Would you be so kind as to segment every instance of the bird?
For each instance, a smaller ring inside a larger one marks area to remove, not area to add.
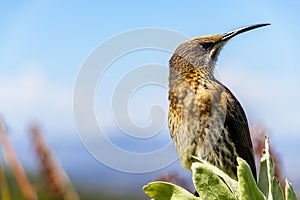
[[[179,45],[174,52],[169,61],[169,107],[168,122],[169,130],[182,166],[187,169],[191,170],[191,165],[195,161],[195,157],[204,160],[220,169],[233,178],[237,180],[237,157],[244,159],[250,167],[254,178],[256,179],[256,169],[253,149],[248,122],[244,111],[238,100],[231,91],[214,76],[214,69],[220,52],[226,43],[234,37],[242,33],[271,24],[263,23],[242,27],[226,33],[206,36],[197,37],[186,41]]]

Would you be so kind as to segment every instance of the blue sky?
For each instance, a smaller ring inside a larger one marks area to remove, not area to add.
[[[271,22],[272,26],[239,36],[230,42],[221,54],[217,69],[222,73],[230,75],[242,72],[252,74],[264,84],[268,84],[269,80],[281,78],[287,82],[283,85],[295,89],[299,88],[299,83],[297,79],[297,52],[299,52],[299,42],[297,38],[299,32],[298,11],[299,2],[293,1],[281,3],[267,1],[251,3],[224,2],[217,5],[210,3],[202,3],[190,1],[179,4],[158,1],[149,3],[134,2],[130,4],[123,2],[90,3],[58,2],[45,1],[41,2],[33,2],[10,3],[6,2],[1,6],[0,61],[1,79],[6,82],[5,88],[11,90],[12,98],[5,92],[4,98],[12,104],[11,99],[21,98],[19,102],[21,107],[31,108],[30,101],[34,105],[43,103],[34,101],[35,97],[57,92],[62,105],[55,105],[63,107],[70,102],[67,95],[71,95],[71,91],[81,64],[95,47],[110,37],[124,31],[137,28],[150,27],[160,27],[174,30],[191,37],[208,34],[222,33],[244,25],[262,22]],[[16,110],[8,110],[6,104],[2,104],[4,110],[8,111],[3,115],[17,114]],[[23,85],[25,94],[16,91],[17,84]],[[236,68],[232,62],[246,66]],[[220,74],[224,82],[228,81],[225,76]],[[27,92],[31,87],[38,92]],[[51,99],[49,104],[60,104]],[[290,97],[298,98],[294,92]],[[28,106],[22,99],[28,100]],[[32,83],[28,83],[27,79],[31,79]],[[244,88],[236,88],[237,92]],[[22,81],[27,82],[24,87]],[[234,84],[239,85],[236,80]]]
[[[104,41],[113,36],[128,30],[147,27],[156,27],[170,29],[181,33],[190,38],[202,35],[223,33],[245,25],[268,22],[273,25],[243,34],[230,41],[221,53],[217,66],[217,75],[233,92],[241,102],[247,114],[250,123],[261,122],[266,126],[270,133],[278,150],[285,157],[296,156],[300,149],[295,145],[289,145],[289,141],[295,139],[294,144],[299,143],[300,123],[300,94],[300,70],[299,63],[300,43],[298,38],[300,34],[299,10],[300,5],[298,1],[257,1],[245,2],[236,1],[212,3],[208,1],[187,1],[179,3],[172,1],[131,2],[111,1],[93,3],[66,1],[38,1],[2,2],[0,10],[0,111],[16,140],[23,137],[22,132],[26,131],[28,124],[37,121],[44,127],[49,137],[58,138],[65,136],[77,137],[72,110],[72,94],[75,81],[82,64],[92,51]],[[139,123],[145,124],[149,123],[148,108],[152,104],[160,104],[167,110],[167,91],[161,88],[150,88],[148,93],[142,91],[132,100],[139,106],[131,108],[133,119],[142,119]],[[108,74],[106,78],[107,84],[118,81],[123,71],[117,68],[126,63],[125,69],[130,69],[138,64],[156,62],[166,66],[171,54],[152,52],[150,57],[147,53],[136,54],[120,60]],[[95,98],[100,98],[101,94],[109,94],[111,87],[105,90],[97,89]],[[296,164],[300,167],[300,163],[290,158],[285,165]],[[108,119],[107,127],[115,131],[115,127]],[[111,115],[109,105],[103,117]],[[95,105],[101,107],[101,101]],[[110,103],[107,98],[105,102]]]

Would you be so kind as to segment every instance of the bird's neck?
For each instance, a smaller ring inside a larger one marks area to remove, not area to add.
[[[201,59],[202,60],[196,59],[187,59],[182,57],[175,54],[170,60],[170,77],[169,77],[171,81],[172,82],[176,80],[181,80],[182,77],[198,80],[202,79],[203,80],[215,80],[214,75],[214,71],[215,63],[213,60],[209,60]]]
[[[196,65],[195,70],[199,71],[200,77],[203,79],[207,79],[211,80],[214,79],[214,68],[210,66],[197,66]]]

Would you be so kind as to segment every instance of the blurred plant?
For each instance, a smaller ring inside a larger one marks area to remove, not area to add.
[[[43,174],[52,193],[54,195],[58,198],[65,200],[78,200],[79,196],[73,187],[68,177],[64,171],[59,167],[58,163],[45,140],[42,135],[40,129],[36,126],[32,126],[30,129],[30,133],[33,145],[42,169]]]
[[[274,168],[272,159],[270,155],[270,151],[268,138],[266,136],[265,143],[265,150],[262,155],[258,185],[256,182],[251,172],[249,165],[242,159],[238,157],[237,160],[238,164],[237,171],[238,180],[237,181],[231,178],[225,173],[216,167],[210,164],[205,161],[201,160],[192,164],[193,182],[196,189],[200,197],[195,196],[186,190],[174,184],[166,182],[154,182],[150,183],[143,188],[148,195],[155,200],[199,200],[204,199],[208,200],[215,199],[245,200],[283,200],[284,198],[287,200],[295,200],[297,199],[294,191],[290,183],[286,179],[285,193],[285,197],[277,179],[274,176]]]
[[[1,158],[0,160],[0,183],[1,195],[2,199],[7,200],[11,200],[10,192],[9,189],[7,180],[4,168],[2,162]]]
[[[20,189],[25,199],[30,200],[35,200],[38,198],[37,197],[31,186],[29,182],[22,166],[17,155],[13,146],[8,136],[3,122],[1,118],[0,120],[0,141],[3,148],[5,157],[13,172],[15,176]]]

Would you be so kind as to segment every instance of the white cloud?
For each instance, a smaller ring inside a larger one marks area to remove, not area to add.
[[[23,131],[33,119],[44,126],[54,128],[61,128],[64,130],[66,124],[70,125],[72,122],[72,88],[66,83],[56,83],[55,80],[47,80],[44,74],[39,69],[30,67],[15,74],[0,74],[0,111],[9,126]]]

